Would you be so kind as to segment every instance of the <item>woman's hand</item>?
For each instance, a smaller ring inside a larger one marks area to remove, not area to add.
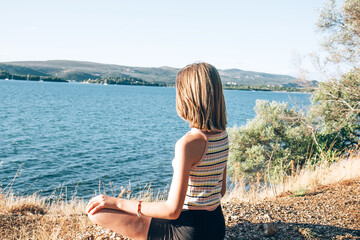
[[[104,195],[98,195],[90,200],[86,208],[86,211],[87,213],[92,215],[99,210],[104,208],[113,209],[119,209],[119,199],[117,198],[111,197]]]

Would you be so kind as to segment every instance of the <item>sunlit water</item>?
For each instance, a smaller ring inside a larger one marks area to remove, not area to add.
[[[140,186],[150,183],[154,189],[165,189],[170,183],[172,175],[171,161],[174,153],[174,146],[177,140],[189,130],[188,124],[177,116],[175,108],[175,88],[133,86],[95,85],[72,83],[58,83],[0,80],[0,163],[0,183],[3,189],[7,187],[19,194],[30,194],[36,192],[48,197],[56,189],[62,188],[70,196],[76,191],[76,196],[87,198],[94,195],[95,191],[99,189],[99,179],[109,191],[112,187],[128,186],[130,181],[132,191],[137,192]],[[308,106],[310,94],[300,93],[260,92],[225,90],[228,118],[228,126],[243,125],[255,116],[254,109],[256,99],[262,99],[288,102],[292,106]],[[20,174],[10,186],[11,181],[20,169]]]

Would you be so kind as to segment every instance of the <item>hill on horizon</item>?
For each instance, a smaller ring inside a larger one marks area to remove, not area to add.
[[[164,83],[167,85],[174,85],[177,72],[181,69],[166,66],[162,67],[134,67],[111,64],[107,64],[83,61],[61,60],[49,60],[47,61],[26,61],[0,62],[0,69],[8,72],[11,74],[19,74],[26,75],[26,74],[42,76],[54,76],[66,79],[66,80],[83,81],[90,79],[114,77],[132,77],[141,79],[153,83]],[[219,68],[219,73],[222,79],[223,84],[238,85],[251,85],[249,86],[266,85],[279,86],[300,88],[307,87],[313,87],[317,85],[317,81],[300,81],[296,78],[288,75],[273,74],[258,72],[239,70],[241,69],[230,69],[220,70]]]

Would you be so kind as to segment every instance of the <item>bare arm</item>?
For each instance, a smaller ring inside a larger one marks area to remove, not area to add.
[[[146,216],[158,218],[171,219],[175,219],[180,215],[186,195],[190,170],[193,164],[197,162],[201,157],[205,148],[206,143],[202,136],[198,134],[189,134],[180,139],[177,143],[175,149],[175,157],[173,161],[173,166],[174,172],[168,198],[166,202],[142,202],[141,213]],[[100,195],[92,199],[89,203],[86,210],[88,214],[93,214],[97,211],[103,208],[108,208],[120,210],[135,214],[137,213],[138,201],[134,200],[128,200]]]
[[[221,197],[223,197],[225,195],[226,191],[226,187],[227,187],[226,183],[227,175],[227,164],[224,169],[223,176],[222,186],[221,193]]]

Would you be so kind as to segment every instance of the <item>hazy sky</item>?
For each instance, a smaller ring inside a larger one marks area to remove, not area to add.
[[[0,61],[68,59],[133,66],[156,67],[164,66],[181,67],[196,61],[206,61],[220,69],[235,68],[246,70],[295,75],[296,69],[293,63],[292,51],[302,55],[318,50],[319,34],[314,33],[318,9],[323,4],[324,0],[255,0],[191,1],[151,0],[147,1],[97,0],[0,0],[1,14]]]

